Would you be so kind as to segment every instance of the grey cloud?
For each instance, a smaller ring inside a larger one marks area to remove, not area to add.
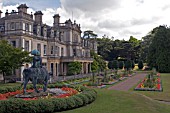
[[[132,21],[131,19],[131,24],[134,25],[140,25],[147,24],[151,22],[152,22],[152,20],[140,19],[133,19]]]
[[[137,3],[143,4],[144,2],[144,0],[136,0]]]
[[[118,33],[121,35],[125,35],[123,34],[130,35],[141,35],[141,32],[133,31],[131,31],[126,29]]]
[[[131,25],[141,25],[150,24],[159,20],[160,20],[160,17],[153,16],[152,18],[148,19],[143,18],[139,19],[132,19],[131,21]]]
[[[112,7],[113,9],[119,7],[120,5],[120,1],[122,0],[117,1],[119,0],[106,0],[108,1],[100,0],[74,0],[74,3],[73,0],[61,0],[61,3],[64,8],[69,11],[70,10],[76,9],[80,10],[84,12],[99,12],[104,9]]]
[[[114,20],[104,20],[106,21],[99,22],[98,25],[99,27],[109,29],[119,29],[124,28],[129,26],[128,21],[123,21],[125,22],[121,21],[117,20],[118,21]]]
[[[170,8],[170,4],[168,4],[163,7],[162,8],[163,12],[164,11]]]

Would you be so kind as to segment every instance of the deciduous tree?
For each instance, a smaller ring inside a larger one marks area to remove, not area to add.
[[[1,40],[0,43],[0,72],[4,73],[3,74],[3,76],[11,75],[13,70],[16,69],[20,68],[24,63],[28,63],[31,62],[31,57],[29,56],[29,52],[21,50],[23,49],[21,48],[16,48],[9,44],[8,41],[4,40]]]

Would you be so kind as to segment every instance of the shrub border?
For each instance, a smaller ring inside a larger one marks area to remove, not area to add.
[[[51,113],[59,111],[64,111],[66,110],[78,108],[86,105],[91,103],[95,100],[97,96],[97,92],[93,89],[88,88],[83,86],[68,86],[66,87],[74,88],[80,91],[81,89],[81,93],[65,98],[57,98],[43,99],[24,101],[26,100],[18,99],[19,98],[4,100],[0,100],[0,113],[20,113],[18,112],[25,113]],[[19,89],[21,89],[21,87],[10,87],[9,89],[5,90],[5,88],[0,88],[0,91],[5,91],[2,93],[5,93],[11,91],[15,91]],[[57,88],[65,87],[65,85],[49,84],[48,87],[50,88],[59,87]],[[32,88],[31,86],[28,88]]]

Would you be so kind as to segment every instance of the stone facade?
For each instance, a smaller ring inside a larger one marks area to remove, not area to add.
[[[5,39],[9,41],[14,47],[22,47],[24,51],[29,51],[29,52],[35,49],[39,50],[41,54],[43,65],[47,67],[48,71],[53,73],[53,78],[56,79],[60,75],[66,75],[68,71],[68,64],[69,62],[78,61],[82,63],[82,72],[80,73],[89,73],[91,70],[91,63],[93,62],[93,58],[90,57],[90,50],[92,49],[96,51],[97,51],[97,44],[95,40],[92,40],[81,38],[81,29],[80,24],[76,24],[76,21],[72,22],[70,19],[65,21],[65,23],[60,23],[60,15],[56,14],[53,16],[54,20],[53,26],[48,26],[50,25],[43,24],[42,18],[43,14],[41,11],[36,11],[33,17],[33,13],[29,14],[27,12],[27,8],[26,4],[22,4],[18,7],[18,11],[14,11],[14,10],[10,13],[9,14],[8,9],[5,14],[5,17],[1,17],[1,10],[0,13],[0,30],[2,37],[2,39]],[[22,79],[22,71],[25,67],[21,67],[21,69],[16,71],[16,75],[21,76]]]

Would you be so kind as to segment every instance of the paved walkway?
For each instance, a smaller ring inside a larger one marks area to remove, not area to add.
[[[127,80],[121,82],[113,86],[108,88],[110,90],[114,90],[127,91],[132,87],[138,83],[140,81],[145,78],[146,74],[145,73],[141,73],[139,74],[138,74],[134,76],[127,78]]]

